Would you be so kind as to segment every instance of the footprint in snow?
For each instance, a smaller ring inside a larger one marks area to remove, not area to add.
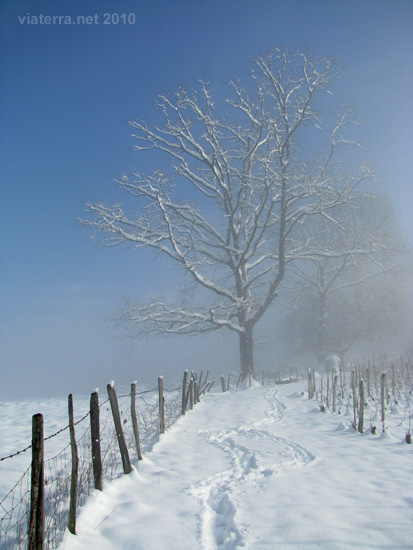
[[[273,434],[263,428],[282,420],[286,406],[276,398],[278,390],[273,388],[265,396],[272,408],[263,418],[249,426],[242,426],[237,429],[219,430],[209,429],[201,432],[209,443],[221,449],[231,459],[231,467],[225,471],[203,480],[191,486],[188,491],[202,501],[203,509],[201,514],[202,550],[213,550],[217,549],[234,550],[239,547],[244,547],[244,540],[241,533],[247,531],[247,527],[237,525],[237,494],[241,485],[253,486],[261,479],[274,475],[279,475],[293,468],[304,466],[315,460],[315,456],[299,444]],[[247,445],[239,443],[237,439],[247,440]],[[268,464],[268,459],[273,461],[277,456],[279,461]],[[253,441],[261,441],[254,450]],[[264,446],[266,450],[262,448],[262,442],[266,442]]]

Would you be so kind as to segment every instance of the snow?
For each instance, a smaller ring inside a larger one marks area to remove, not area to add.
[[[385,431],[377,424],[377,436],[371,435],[367,417],[365,433],[360,434],[351,427],[351,411],[341,402],[341,414],[321,413],[318,400],[308,400],[304,381],[280,386],[254,387],[237,392],[207,394],[195,408],[177,421],[134,468],[131,474],[122,476],[112,483],[105,484],[103,492],[94,492],[78,514],[76,537],[67,533],[59,550],[125,549],[166,550],[200,549],[206,550],[243,548],[247,550],[293,549],[318,550],[389,549],[396,550],[412,548],[413,535],[412,446],[404,443],[412,403],[407,401],[388,411]],[[4,474],[4,466],[18,458],[0,464],[0,473]],[[1,489],[5,486],[4,475],[0,475]],[[14,424],[7,422],[11,435]]]
[[[39,413],[44,414],[44,437],[48,437],[55,433],[68,424],[68,403],[67,398],[61,398],[15,401],[17,400],[3,401],[0,404],[0,457],[7,456],[30,445],[32,433],[32,415]],[[0,463],[0,501],[8,492],[30,465],[31,457],[31,449],[19,455]],[[45,443],[45,459],[55,456],[68,444],[68,429]],[[75,397],[74,418],[75,422],[84,416],[89,410],[89,397]]]

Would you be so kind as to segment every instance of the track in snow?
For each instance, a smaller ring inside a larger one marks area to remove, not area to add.
[[[315,460],[315,456],[302,446],[292,441],[275,435],[265,429],[282,420],[286,406],[277,397],[278,387],[266,392],[265,397],[271,405],[271,409],[265,413],[264,417],[250,425],[228,430],[212,429],[201,431],[208,443],[221,449],[231,460],[231,468],[198,482],[190,487],[188,491],[202,501],[200,536],[203,550],[231,550],[244,547],[248,526],[237,518],[237,510],[245,499],[245,494],[249,491],[258,490],[260,482],[265,477],[282,474],[291,469],[307,465]]]

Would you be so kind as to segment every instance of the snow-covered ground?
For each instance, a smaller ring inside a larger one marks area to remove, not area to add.
[[[382,434],[380,422],[376,421],[378,436],[370,435],[369,419],[375,417],[375,411],[367,408],[365,434],[359,434],[350,427],[351,412],[343,405],[340,414],[321,413],[317,401],[304,397],[305,383],[299,382],[283,386],[257,387],[235,393],[218,393],[206,395],[198,405],[164,434],[131,474],[120,478],[92,495],[79,514],[76,537],[67,533],[60,550],[136,549],[155,550],[229,549],[244,548],[250,550],[297,549],[309,550],[368,549],[409,549],[413,547],[413,446],[405,443],[405,436],[412,407],[409,399],[388,411],[387,431]]]
[[[238,392],[209,394],[162,436],[151,452],[147,452],[132,473],[104,486],[104,492],[94,492],[79,513],[76,536],[66,534],[60,550],[120,549],[170,550],[201,549],[207,550],[244,548],[251,550],[281,548],[306,549],[405,549],[413,547],[413,446],[405,444],[405,436],[413,409],[409,396],[401,395],[398,403],[388,407],[386,423],[388,430],[383,434],[378,411],[370,400],[365,413],[365,434],[359,434],[350,426],[352,414],[345,403],[339,403],[341,414],[321,413],[318,400],[308,400],[304,381],[283,386],[257,387]],[[41,411],[45,416],[45,436],[52,434],[66,424],[66,399],[2,403],[0,429],[1,457],[31,443],[31,414]],[[4,496],[30,464],[30,451],[0,463],[0,498]],[[67,431],[45,442],[46,455],[53,456],[67,443]],[[89,399],[75,398],[75,415],[78,420],[87,412]],[[376,423],[378,435],[371,435],[369,421]]]

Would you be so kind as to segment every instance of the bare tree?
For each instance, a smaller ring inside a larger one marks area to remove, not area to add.
[[[340,206],[329,219],[313,219],[305,226],[306,236],[313,241],[313,249],[307,260],[293,265],[290,286],[293,308],[288,314],[285,322],[293,332],[296,342],[301,342],[300,346],[317,354],[319,365],[324,365],[326,353],[338,353],[342,359],[347,351],[357,342],[376,339],[389,330],[395,331],[400,315],[403,281],[402,272],[406,257],[406,245],[398,228],[396,212],[386,197],[358,196],[352,203]],[[283,330],[284,338],[289,336]]]
[[[335,62],[328,59],[317,61],[302,53],[275,50],[265,56],[255,58],[246,85],[234,80],[230,82],[231,97],[222,104],[215,104],[208,85],[202,81],[191,93],[182,88],[173,94],[161,94],[157,104],[163,119],[162,124],[152,126],[142,121],[131,122],[136,140],[135,150],[156,152],[165,169],[149,176],[134,172],[133,177],[124,176],[116,184],[136,200],[138,214],[122,205],[87,204],[89,219],[80,222],[103,234],[108,246],[130,243],[136,247],[149,247],[171,258],[192,280],[177,303],[171,304],[159,298],[138,305],[128,303],[118,317],[136,336],[152,332],[160,335],[181,334],[189,335],[221,329],[231,330],[239,335],[241,371],[244,377],[254,372],[253,351],[253,330],[275,299],[287,265],[309,255],[313,245],[297,230],[308,218],[328,216],[339,205],[351,201],[356,187],[370,175],[365,167],[350,172],[340,163],[337,153],[343,154],[343,147],[355,144],[345,136],[346,127],[354,123],[352,109],[346,105],[341,113],[321,115],[320,106],[330,99],[330,85],[338,74]],[[317,156],[311,149],[312,133],[317,136]]]

